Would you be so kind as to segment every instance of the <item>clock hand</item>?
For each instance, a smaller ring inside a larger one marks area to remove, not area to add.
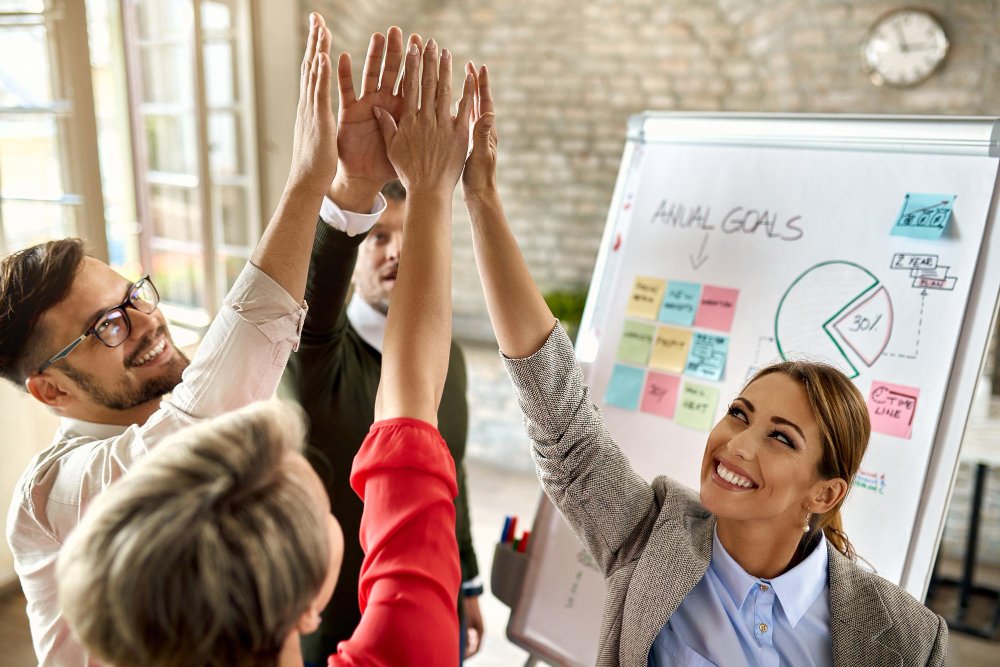
[[[896,22],[894,25],[899,37],[901,51],[905,53],[910,51],[909,45],[906,40],[904,32],[900,23]]]

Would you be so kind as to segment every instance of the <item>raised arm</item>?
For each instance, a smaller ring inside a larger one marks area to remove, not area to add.
[[[473,129],[473,148],[462,180],[466,203],[472,221],[474,253],[484,289],[488,311],[499,346],[504,355],[513,358],[524,358],[540,349],[553,329],[555,319],[533,279],[504,214],[496,183],[496,164],[498,137],[488,70],[484,65],[477,75],[471,63],[467,65],[467,73],[478,81],[475,99],[475,123]]]
[[[404,107],[397,123],[387,109],[375,108],[390,159],[407,191],[401,259],[387,324],[380,382],[375,410],[375,421],[392,417],[413,417],[435,425],[450,354],[451,324],[451,222],[453,192],[463,168],[467,149],[469,116],[474,91],[471,77],[467,77],[456,117],[450,115],[452,55],[445,49],[438,64],[438,47],[432,39],[424,50],[422,75],[418,84],[417,73],[420,63],[419,38],[413,38],[408,47],[403,84]]]
[[[496,186],[496,153],[497,139],[488,72],[484,66],[478,72],[473,146],[463,177],[466,201],[472,221],[474,250],[491,320],[523,415],[526,430],[533,443],[533,454],[542,487],[601,566],[606,576],[638,554],[638,547],[658,513],[652,489],[633,469],[610,435],[592,399],[568,337],[556,321],[533,280],[503,212]]]
[[[291,169],[279,204],[251,257],[251,262],[269,276],[298,302],[304,298],[308,267],[319,210],[336,172],[337,158],[337,125],[332,111],[331,94],[332,67],[329,55],[331,34],[320,15],[314,12],[310,17],[310,31],[300,74],[300,95],[297,109]]]

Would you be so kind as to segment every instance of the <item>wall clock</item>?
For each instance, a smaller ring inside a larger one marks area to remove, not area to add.
[[[866,69],[875,85],[886,85],[898,87],[908,87],[920,84],[932,75],[945,59],[949,49],[949,41],[941,24],[935,16],[927,11],[914,8],[901,8],[883,16],[873,25],[863,44],[862,55]]]

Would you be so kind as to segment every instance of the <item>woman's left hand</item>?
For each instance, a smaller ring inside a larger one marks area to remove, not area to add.
[[[432,38],[424,48],[421,80],[418,90],[418,73],[420,69],[419,42],[411,41],[407,52],[403,83],[404,106],[397,125],[389,111],[376,106],[374,112],[382,131],[389,159],[410,196],[421,191],[452,192],[463,170],[468,147],[470,109],[473,101],[474,78],[471,74],[466,77],[462,97],[459,103],[457,117],[451,114],[451,89],[452,55],[446,50],[442,51],[439,65],[437,44]]]

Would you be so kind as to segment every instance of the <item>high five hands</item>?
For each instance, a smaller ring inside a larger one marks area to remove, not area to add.
[[[389,110],[377,105],[373,110],[382,132],[388,158],[407,190],[453,190],[463,170],[468,150],[469,125],[474,95],[474,77],[471,73],[466,76],[456,115],[451,114],[451,88],[452,56],[447,49],[441,51],[439,60],[437,43],[432,39],[423,47],[422,62],[419,36],[412,36],[409,42],[401,87],[403,106],[397,120]]]
[[[294,132],[292,165],[288,179],[288,187],[298,189],[309,195],[325,195],[336,171],[338,158],[337,145],[337,123],[332,112],[330,91],[331,77],[330,45],[332,40],[323,18],[314,12],[310,17],[310,27],[306,51],[301,65],[300,78],[300,95],[297,108]]]
[[[478,71],[470,61],[466,66],[467,75],[473,77],[475,85],[474,105],[472,112],[473,125],[471,135],[471,148],[463,174],[463,186],[466,198],[488,196],[496,192],[496,168],[498,137],[495,120],[493,98],[490,86],[488,69],[484,64]]]

